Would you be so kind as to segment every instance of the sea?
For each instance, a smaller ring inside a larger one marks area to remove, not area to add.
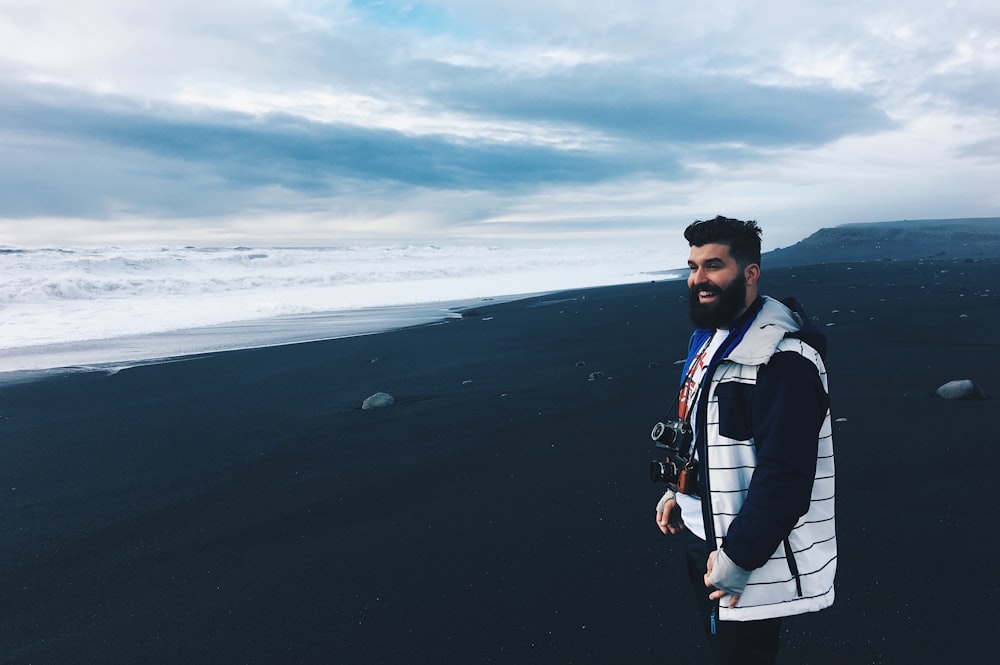
[[[461,311],[480,304],[578,288],[675,278],[684,258],[655,246],[616,245],[607,242],[541,245],[519,243],[491,244],[458,242],[451,244],[377,243],[311,247],[260,247],[126,246],[30,248],[0,245],[0,383],[28,379],[56,371],[117,371],[138,364],[165,362],[221,351],[296,343],[379,332],[461,316]]]

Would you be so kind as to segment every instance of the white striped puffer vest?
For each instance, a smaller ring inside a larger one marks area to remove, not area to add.
[[[833,604],[837,553],[834,522],[834,466],[831,417],[828,409],[819,434],[819,450],[809,510],[798,521],[787,540],[778,547],[765,565],[753,572],[736,608],[720,607],[719,618],[724,621],[749,621],[818,611]],[[732,381],[755,385],[761,358],[751,358],[756,364],[742,364],[739,360],[739,347],[717,367],[708,395],[707,426],[707,465],[710,475],[712,519],[718,547],[741,506],[756,464],[756,451],[753,440],[741,441],[721,436],[719,424],[719,405],[716,389],[723,383]],[[818,352],[797,338],[783,338],[777,344],[774,353],[789,351],[798,353],[816,365],[824,388],[828,392],[826,368]]]

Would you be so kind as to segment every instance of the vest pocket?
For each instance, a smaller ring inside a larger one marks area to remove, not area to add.
[[[797,596],[801,598],[803,595],[800,575],[794,553],[788,538],[785,538],[783,542],[785,556],[790,572],[794,579],[796,584],[796,590]]]
[[[752,437],[752,422],[751,411],[753,392],[753,386],[745,383],[728,381],[720,384],[715,391],[719,412],[719,422],[720,434],[725,437],[740,441],[749,441]]]

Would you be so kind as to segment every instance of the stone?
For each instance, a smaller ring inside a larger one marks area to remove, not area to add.
[[[971,380],[967,379],[950,381],[937,388],[936,393],[938,397],[951,400],[982,400],[986,398],[982,389]]]
[[[362,409],[366,410],[390,406],[394,404],[394,398],[389,394],[382,392],[377,392],[365,399],[362,405]]]

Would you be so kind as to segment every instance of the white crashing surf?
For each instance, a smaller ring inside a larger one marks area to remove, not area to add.
[[[466,305],[477,299],[645,281],[658,271],[683,264],[680,256],[668,257],[656,247],[559,246],[541,247],[457,244],[446,246],[418,245],[364,245],[331,247],[205,248],[192,247],[0,248],[0,372],[140,360],[371,332],[445,318],[448,308],[434,304]]]

